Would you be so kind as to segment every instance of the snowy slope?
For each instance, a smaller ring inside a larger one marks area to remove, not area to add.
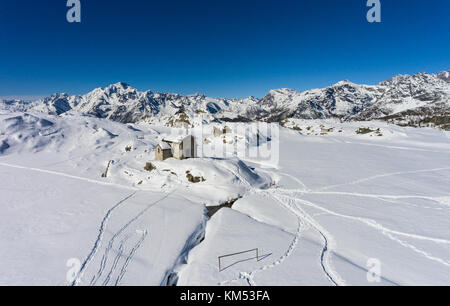
[[[404,128],[382,122],[342,122],[338,120],[314,120],[290,119],[280,131],[280,161],[277,167],[231,156],[202,158],[180,161],[170,159],[163,162],[154,161],[154,147],[173,130],[161,124],[124,124],[71,112],[61,116],[32,113],[1,111],[0,120],[0,285],[37,285],[329,285],[446,285],[450,280],[450,157],[450,133],[434,129]],[[369,259],[377,259],[381,265],[381,283],[369,283],[367,277]],[[233,140],[238,134],[216,138],[205,134],[208,145],[234,146]],[[217,256],[249,250],[259,248],[258,261],[252,252],[225,258],[222,271],[218,270]],[[69,259],[78,259],[82,269],[71,282],[66,278],[72,267],[67,265]],[[219,205],[235,201],[232,209],[224,208],[209,218],[205,207]],[[250,147],[259,146],[254,134],[242,136]],[[189,182],[188,173],[204,179],[197,183]],[[149,161],[156,168],[150,171],[143,169]],[[371,132],[357,133],[361,128]],[[106,177],[102,177],[109,165]]]
[[[217,205],[240,196],[244,191],[234,173],[250,171],[239,160],[216,161],[212,159],[154,162],[154,148],[169,129],[161,127],[131,126],[86,116],[70,115],[61,118],[45,115],[2,112],[0,116],[0,176],[1,180],[0,215],[0,285],[37,285],[165,285],[174,281],[168,277],[184,262],[189,250],[202,239],[207,218],[205,204]],[[83,268],[74,283],[65,280],[70,267],[66,266],[67,261],[74,258],[80,261]],[[199,184],[190,183],[186,175],[188,171],[194,175],[204,177],[206,181]],[[261,183],[265,178],[253,173],[248,178],[254,178],[256,183]],[[152,162],[156,169],[150,172],[144,169],[147,162]],[[110,161],[107,177],[102,177]]]
[[[211,219],[206,230],[206,240],[192,252],[186,268],[181,275],[179,283],[185,285],[411,285],[446,285],[450,280],[449,196],[450,192],[450,134],[429,129],[420,130],[390,126],[383,123],[368,123],[374,129],[380,128],[387,137],[354,134],[359,123],[342,123],[342,133],[324,136],[303,136],[298,132],[283,130],[281,134],[281,156],[279,169],[266,169],[277,180],[277,186],[268,190],[249,189],[249,193],[237,202],[232,208],[250,217],[241,219],[229,212],[224,211]],[[258,262],[252,252],[228,260],[223,272],[217,270],[217,257],[223,255],[258,247],[263,258]],[[369,283],[367,276],[373,258],[381,264],[381,282]],[[260,228],[260,223],[273,228],[271,235],[266,234],[267,229]],[[284,238],[280,232],[291,234]],[[309,121],[309,127],[316,121]]]

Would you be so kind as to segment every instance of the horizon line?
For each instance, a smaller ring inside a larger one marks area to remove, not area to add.
[[[32,102],[49,97],[56,94],[72,96],[80,96],[85,95],[97,89],[104,89],[110,86],[122,83],[135,89],[141,92],[145,92],[149,91],[156,94],[171,94],[184,96],[188,96],[203,95],[207,97],[218,99],[228,99],[233,100],[250,98],[263,99],[254,95],[235,97],[219,97],[197,92],[189,94],[178,93],[170,91],[154,91],[149,89],[145,90],[139,89],[131,85],[129,82],[120,81],[111,83],[103,87],[102,86],[96,87],[90,90],[85,93],[79,94],[69,94],[66,92],[55,92],[48,94],[9,95],[5,96],[0,96],[0,100],[19,100],[27,102]],[[285,87],[270,89],[267,93],[271,91],[284,89],[293,90],[301,93],[307,91],[318,89],[326,88],[337,84],[341,82],[348,82],[359,85],[374,86],[378,85],[382,82],[390,79],[397,76],[411,76],[421,74],[425,74],[436,75],[442,72],[450,72],[450,70],[445,69],[438,72],[433,73],[427,72],[418,72],[414,74],[402,74],[400,73],[395,75],[390,78],[380,81],[376,84],[372,84],[356,83],[348,79],[344,79],[324,87],[316,87],[304,90],[302,90]]]

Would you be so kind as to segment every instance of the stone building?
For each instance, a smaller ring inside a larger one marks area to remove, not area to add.
[[[164,138],[162,142],[158,144],[155,150],[155,159],[162,161],[172,157],[176,159],[181,160],[189,158],[196,158],[196,145],[195,138],[191,135],[186,136],[180,136],[170,137]]]

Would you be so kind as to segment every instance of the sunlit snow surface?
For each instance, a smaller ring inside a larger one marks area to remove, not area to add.
[[[176,282],[181,285],[448,285],[450,281],[450,133],[432,129],[401,128],[377,122],[341,123],[330,121],[297,121],[302,132],[282,128],[280,132],[280,164],[270,169],[254,161],[210,158],[159,162],[154,161],[154,147],[169,130],[144,124],[126,125],[84,116],[73,115],[60,118],[51,116],[2,112],[0,118],[0,285],[164,285]],[[369,258],[380,262],[380,283],[368,283]],[[214,206],[240,197],[232,209],[224,208],[208,220],[205,205]],[[252,252],[225,259],[219,272],[217,256],[259,248],[259,262]],[[69,259],[79,259],[83,269],[73,281],[69,281]],[[382,136],[372,134],[358,135],[354,132],[361,127],[380,128]],[[207,180],[197,184],[189,183],[186,171]],[[152,162],[157,169],[150,172],[143,169],[147,162]],[[320,137],[320,130],[332,127],[334,131]],[[106,178],[102,178],[109,161],[112,161]]]

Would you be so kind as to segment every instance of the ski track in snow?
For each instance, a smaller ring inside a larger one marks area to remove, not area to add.
[[[413,151],[425,152],[440,153],[450,153],[450,152],[446,151],[441,151],[426,149],[411,147],[392,146],[388,145],[375,144],[359,142],[348,141],[344,141],[344,143],[349,144],[354,144],[370,146],[382,147],[384,148],[400,150]]]
[[[304,223],[298,218],[299,224],[298,222],[298,227],[293,240],[286,251],[279,259],[268,265],[266,265],[255,270],[250,272],[240,272],[239,278],[234,279],[225,281],[218,284],[219,286],[223,286],[230,283],[236,282],[244,278],[250,286],[256,286],[254,279],[255,274],[262,272],[275,267],[283,263],[291,254],[294,250],[298,244],[304,227]]]
[[[119,202],[107,211],[101,222],[95,243],[87,257],[82,264],[77,276],[71,285],[76,286],[82,283],[83,275],[97,253],[99,248],[102,243],[103,238],[107,225],[112,213],[124,203],[136,195],[139,189],[122,185],[94,180],[82,177],[75,176],[59,172],[29,167],[15,165],[4,163],[0,163],[0,166],[43,173],[47,174],[60,176],[106,186],[118,187],[124,189],[133,190],[134,192]],[[153,206],[164,200],[174,192],[173,191],[164,197],[148,206],[136,216],[132,219],[113,236],[110,241],[101,262],[98,273],[91,278],[90,285],[95,285],[103,273],[107,263],[109,253],[113,246],[115,239],[135,221],[138,219]],[[116,286],[120,283],[126,273],[126,269],[138,248],[139,248],[149,233],[145,231],[138,243],[132,249],[120,271],[119,275],[115,282]],[[115,270],[119,260],[124,251],[124,244],[127,239],[123,239],[119,247],[119,252],[113,263],[112,269]],[[110,271],[103,285],[109,284],[109,279],[114,271]]]
[[[431,197],[416,195],[385,195],[369,194],[345,192],[335,192],[315,191],[300,189],[282,189],[278,188],[277,190],[286,194],[291,194],[292,199],[306,205],[317,209],[325,213],[336,216],[353,220],[360,222],[377,230],[390,239],[411,250],[425,257],[430,260],[437,262],[446,266],[450,266],[450,262],[441,258],[436,257],[418,248],[413,245],[394,236],[395,235],[419,240],[423,240],[441,244],[450,244],[449,240],[434,238],[391,230],[370,219],[345,215],[337,213],[305,200],[298,198],[303,195],[308,194],[341,195],[376,198],[381,200],[388,199],[406,199],[417,198],[431,200],[447,206],[449,205],[445,201],[446,197]],[[363,182],[378,178],[404,174],[409,174],[440,171],[450,169],[450,167],[444,167],[442,168],[425,169],[421,170],[390,173],[370,177],[345,184],[335,185],[322,188],[318,190],[324,190],[339,186],[354,185]]]
[[[411,250],[433,261],[435,261],[446,266],[450,266],[450,262],[432,255],[418,248],[413,245],[394,236],[395,235],[415,239],[429,241],[441,244],[450,244],[448,240],[429,237],[401,232],[392,230],[385,227],[371,219],[349,216],[337,213],[305,200],[298,198],[303,195],[308,194],[341,195],[376,198],[383,200],[393,199],[391,200],[417,198],[431,200],[439,203],[443,205],[450,206],[447,201],[450,197],[432,197],[416,195],[383,195],[343,192],[326,192],[320,190],[325,190],[340,186],[354,185],[375,179],[404,174],[411,174],[442,171],[450,169],[450,167],[444,167],[440,168],[426,169],[412,171],[408,171],[382,174],[354,181],[349,183],[329,186],[322,188],[316,191],[307,188],[305,184],[299,180],[302,189],[289,189],[275,188],[274,196],[278,194],[294,201],[318,209],[324,213],[361,222],[366,225],[374,228],[390,239]],[[321,263],[324,271],[332,283],[338,285],[328,271],[332,271],[329,266],[329,258],[327,258],[328,244],[328,239],[326,234],[322,230],[317,228],[317,224],[313,220],[311,226],[315,228],[323,238],[325,242]],[[303,215],[306,220],[311,220],[313,219],[309,216],[301,209]],[[339,282],[344,283],[338,276]],[[295,207],[300,210],[297,204]],[[285,175],[283,172],[281,175]]]
[[[400,244],[405,247],[410,249],[419,254],[429,259],[450,267],[450,262],[438,257],[433,256],[426,252],[405,241],[401,240],[393,235],[402,236],[409,238],[431,241],[437,243],[449,244],[450,241],[446,240],[433,238],[417,235],[400,232],[389,229],[384,227],[380,224],[370,219],[359,217],[350,216],[337,213],[317,205],[311,202],[301,199],[296,198],[292,198],[293,200],[322,211],[328,214],[339,217],[346,218],[351,220],[360,222],[379,231],[384,235],[390,239]]]
[[[328,214],[351,219],[357,220],[377,229],[379,229],[389,233],[419,240],[424,240],[442,244],[450,244],[450,240],[429,237],[415,234],[406,233],[394,230],[384,227],[380,224],[371,219],[363,218],[340,214],[327,209],[317,205],[305,200],[299,198],[303,195],[308,194],[337,195],[344,195],[360,197],[367,197],[381,199],[381,200],[388,199],[399,199],[418,198],[432,200],[441,203],[445,205],[446,204],[440,201],[439,202],[439,198],[419,196],[413,196],[415,195],[407,196],[376,195],[355,193],[341,192],[308,192],[291,190],[278,190],[286,194],[291,194],[291,197],[298,201],[302,201],[305,205],[311,206],[324,212]],[[298,194],[298,199],[295,195]]]
[[[299,208],[292,199],[282,200],[280,197],[272,196],[285,206],[286,202],[288,210],[296,216],[299,220],[303,219],[307,221],[308,225],[316,230],[322,237],[324,241],[324,245],[322,251],[320,259],[320,263],[323,271],[331,283],[336,286],[342,286],[346,283],[332,267],[330,261],[329,242],[331,235],[322,228],[320,224],[316,221],[304,211]],[[309,192],[310,190],[305,183],[298,178],[286,173],[279,173],[282,175],[289,177],[293,179],[303,187],[303,192]],[[275,189],[274,194],[277,194],[278,189]],[[333,246],[334,248],[334,241]]]
[[[435,210],[442,210],[445,208],[440,207],[422,206],[410,203],[410,202],[403,201],[399,201],[403,199],[391,199],[379,197],[377,199],[384,202],[391,203],[397,205],[409,206],[415,208],[419,208]],[[440,204],[447,206],[447,205],[436,199],[432,200]]]
[[[121,269],[119,274],[115,282],[115,286],[119,286],[121,282],[127,271],[127,268],[129,264],[133,258],[136,252],[140,247],[146,238],[148,234],[148,233],[147,229],[142,235],[142,236],[135,246],[131,249],[130,253],[126,256],[125,262]]]
[[[239,181],[245,185],[249,192],[265,192],[296,216],[300,222],[306,221],[308,225],[315,229],[322,237],[324,241],[324,245],[321,256],[321,266],[328,279],[335,285],[345,285],[345,281],[332,269],[330,262],[330,252],[333,253],[334,243],[332,236],[324,229],[310,216],[299,207],[299,205],[304,205],[312,207],[321,211],[326,214],[332,215],[357,221],[375,229],[390,239],[430,260],[437,262],[446,266],[450,266],[450,262],[446,260],[432,255],[401,239],[395,236],[402,236],[408,238],[419,240],[429,241],[440,244],[450,244],[449,240],[430,237],[396,231],[385,227],[373,220],[365,218],[345,215],[337,213],[305,200],[297,198],[306,194],[339,195],[376,198],[382,200],[388,200],[411,199],[416,198],[430,200],[449,207],[448,200],[450,196],[434,197],[415,195],[387,195],[325,191],[336,187],[354,185],[380,178],[406,174],[412,174],[443,171],[450,169],[450,167],[442,167],[440,168],[425,169],[381,174],[357,180],[348,183],[328,186],[321,188],[316,191],[311,190],[299,179],[285,173],[278,173],[281,175],[293,178],[301,185],[301,189],[288,189],[276,188],[270,191],[271,192],[256,190],[239,174],[229,169],[236,176]],[[261,268],[251,272],[241,272],[239,278],[222,282],[218,285],[223,285],[245,279],[250,286],[256,285],[253,278],[256,273],[266,270],[282,263],[287,256],[291,253],[297,244],[301,234],[298,231],[296,237],[283,258],[273,264]]]
[[[104,281],[101,286],[107,286],[109,282],[112,276],[112,275],[117,268],[117,266],[120,260],[124,253],[124,246],[126,242],[130,237],[131,239],[131,235],[126,235],[124,239],[120,242],[117,254],[112,264],[111,268]],[[95,277],[99,274],[95,275],[94,276],[91,282],[91,286],[95,284],[94,279],[95,281]]]
[[[217,285],[221,286],[241,280],[245,279],[250,286],[256,286],[254,279],[255,274],[275,267],[283,263],[293,252],[301,239],[302,229],[311,226],[324,238],[324,246],[320,258],[320,263],[323,270],[329,281],[334,285],[345,285],[344,280],[332,268],[330,262],[330,250],[331,250],[329,242],[331,236],[314,220],[302,210],[298,207],[291,205],[294,203],[289,203],[290,199],[285,200],[280,197],[275,196],[277,189],[270,190],[270,192],[266,190],[261,190],[253,188],[241,175],[232,169],[226,167],[227,170],[233,173],[240,183],[242,183],[250,193],[258,192],[266,196],[274,198],[283,208],[294,214],[298,221],[298,228],[294,239],[284,254],[277,261],[250,272],[240,272],[239,278],[222,282]],[[297,178],[294,180],[306,190],[308,190],[307,186]],[[287,174],[287,176],[292,177],[291,175]]]
[[[298,178],[292,175],[285,173],[279,173],[282,175],[290,178],[297,182],[297,183],[303,187],[303,191],[310,191],[310,189]]]
[[[372,180],[380,178],[384,178],[386,177],[399,175],[408,174],[414,174],[430,172],[434,172],[446,170],[450,170],[450,166],[448,167],[436,168],[430,169],[426,169],[409,171],[397,172],[382,174],[377,175],[365,178],[352,181],[352,182],[341,184],[332,185],[318,189],[318,191],[328,190],[334,188],[343,186],[354,185]]]
[[[379,199],[383,201],[399,204],[401,202],[393,202],[388,200],[423,199],[432,201],[444,206],[450,207],[450,201],[446,199],[450,199],[450,195],[433,197],[420,195],[392,195],[376,194],[354,193],[350,192],[330,191],[307,191],[300,189],[288,189],[278,188],[276,189],[287,194],[297,194],[301,196],[305,194],[330,195],[338,195],[359,197],[363,197]],[[436,209],[438,208],[426,207],[420,206],[408,203],[408,205],[415,207]]]
[[[240,272],[240,277],[235,279],[224,281],[218,284],[219,286],[223,286],[227,284],[236,282],[244,278],[250,286],[257,286],[253,278],[255,273],[262,271],[272,268],[280,264],[288,257],[289,257],[292,252],[295,248],[298,243],[301,233],[302,224],[301,220],[297,217],[299,221],[299,224],[297,232],[293,241],[290,245],[288,249],[282,257],[275,262],[271,264],[250,272]],[[249,193],[253,193],[256,191],[247,180],[243,178],[241,174],[228,167],[221,165],[221,167],[229,171],[236,177],[240,184],[243,184]],[[281,206],[285,208],[282,204]]]
[[[308,225],[317,231],[322,237],[324,241],[324,245],[321,252],[320,261],[321,266],[324,273],[332,284],[336,286],[344,286],[345,282],[333,268],[331,264],[331,254],[334,250],[335,246],[334,239],[322,226],[304,211],[297,205],[295,205],[295,199],[279,194],[276,191],[272,193],[272,196],[285,206],[295,215],[300,219],[306,221]]]
[[[131,226],[135,222],[141,217],[149,210],[156,205],[168,198],[174,191],[166,195],[162,198],[150,204],[144,209],[142,210],[135,216],[130,220],[113,235],[109,241],[102,257],[98,272],[94,275],[89,285],[95,286],[97,282],[101,277],[106,267],[107,263],[109,259],[109,253],[113,248],[115,240]],[[124,242],[129,239],[124,239],[119,245],[119,250],[124,247]],[[104,281],[104,285],[108,284],[109,278],[107,275],[107,280]],[[148,233],[144,231],[145,235],[144,240]],[[115,271],[110,271],[108,275],[113,274],[111,273]],[[128,266],[128,261],[124,263]],[[113,262],[113,269],[114,267],[114,262],[117,258]]]
[[[82,264],[79,272],[77,276],[73,282],[72,281],[72,286],[76,286],[80,283],[84,273],[90,263],[97,252],[100,245],[102,241],[107,224],[110,217],[114,210],[121,206],[125,202],[135,196],[136,192],[134,192],[119,202],[108,210],[101,222],[98,235],[93,247],[91,251],[85,260]]]
[[[8,167],[13,168],[32,171],[37,172],[43,173],[60,176],[72,179],[79,180],[83,181],[100,185],[109,186],[125,189],[137,191],[141,190],[140,189],[127,186],[113,183],[104,182],[96,180],[71,175],[59,172],[41,169],[30,167],[21,166],[4,163],[0,163],[0,166]]]

